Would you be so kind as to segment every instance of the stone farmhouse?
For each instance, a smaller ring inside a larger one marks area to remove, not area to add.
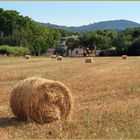
[[[77,35],[73,35],[71,36],[63,37],[59,43],[59,47],[61,47],[65,49],[66,51],[65,57],[66,56],[82,56],[83,53],[83,49],[81,48],[76,48],[72,51],[67,49],[68,48],[67,44],[67,40],[71,38],[76,39],[74,40],[78,40],[78,36]]]
[[[82,56],[83,52],[83,49],[81,48],[76,48],[72,51],[67,49],[68,48],[67,44],[67,40],[70,38],[72,38],[76,40],[78,39],[78,36],[76,35],[71,35],[73,36],[62,37],[61,41],[59,42],[58,47],[63,48],[66,50],[66,54],[65,52],[64,56]],[[52,55],[54,51],[54,49],[50,48],[49,48],[47,52],[47,55]]]

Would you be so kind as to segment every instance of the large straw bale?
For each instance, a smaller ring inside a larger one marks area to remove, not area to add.
[[[86,58],[85,61],[87,63],[93,63],[93,58]]]
[[[128,58],[127,55],[122,55],[122,59],[127,59]]]
[[[60,119],[69,119],[71,114],[72,108],[72,98],[70,90],[63,84],[57,81],[50,80],[41,78],[37,78],[33,77],[35,78],[29,78],[22,81],[17,84],[12,91],[10,100],[10,104],[12,111],[14,115],[23,120],[27,120],[29,122],[34,122],[34,121],[39,123],[50,122]]]
[[[53,59],[56,59],[57,56],[55,55],[51,55],[52,60]]]
[[[61,60],[62,61],[63,60],[63,56],[57,56],[57,60]]]
[[[25,59],[31,59],[31,56],[29,55],[25,55]]]

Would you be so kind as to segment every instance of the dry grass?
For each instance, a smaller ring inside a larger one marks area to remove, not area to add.
[[[123,61],[118,57],[108,58],[110,57],[102,58],[94,58],[94,62],[91,66],[86,64],[84,58],[67,58],[61,63],[50,58],[42,58],[44,57],[33,58],[29,61],[27,61],[23,58],[6,58],[0,58],[0,74],[1,72],[0,79],[0,133],[1,139],[8,138],[50,138],[48,139],[55,138],[100,138],[140,138],[140,78],[140,57],[129,57],[128,61]],[[15,84],[20,80],[33,76],[42,77],[59,81],[63,83],[70,89],[73,94],[75,102],[74,103],[74,109],[71,122],[61,122],[47,123],[43,125],[37,124],[26,124],[26,122],[21,122],[13,118],[12,114],[9,108],[9,102],[10,92]]]

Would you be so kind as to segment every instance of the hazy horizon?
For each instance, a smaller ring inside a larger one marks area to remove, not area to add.
[[[28,1],[24,2],[6,2],[1,1],[0,4],[0,8],[2,8],[5,10],[14,10],[19,11],[21,15],[30,17],[32,20],[43,23],[47,23],[65,26],[77,26],[88,25],[94,23],[111,20],[127,20],[132,21],[138,23],[140,23],[139,13],[140,9],[140,2],[113,2],[99,2],[95,1],[91,2],[82,1],[76,2],[52,2],[48,1],[44,2],[35,2],[37,1],[32,2]]]
[[[112,20],[111,18],[110,20],[98,21],[98,22],[93,22],[93,23],[83,24],[83,25],[78,25],[78,26],[73,25],[72,26],[70,25],[70,26],[67,26],[67,25],[61,25],[61,24],[50,23],[49,22],[44,24],[48,24],[48,23],[52,25],[58,25],[58,26],[66,26],[66,27],[80,27],[80,26],[86,26],[86,25],[94,24],[94,23],[99,23],[99,22],[106,22],[106,21],[119,21],[119,20],[126,20],[126,21],[131,21],[131,22],[134,22],[140,24],[139,22],[133,21],[132,20],[128,20],[128,19],[114,19]],[[39,22],[39,21],[36,21],[36,22]],[[41,24],[42,22],[40,22]],[[43,23],[44,23],[44,22]]]

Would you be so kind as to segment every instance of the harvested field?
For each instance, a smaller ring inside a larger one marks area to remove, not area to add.
[[[86,138],[84,139],[93,138],[139,138],[140,140],[140,105],[140,57],[130,57],[125,61],[122,60],[121,57],[95,57],[93,63],[89,64],[85,63],[85,58],[65,58],[61,63],[50,58],[40,57],[34,57],[28,61],[21,57],[18,58],[14,57],[0,57],[0,126],[0,133],[1,139],[12,138],[47,138],[51,139],[60,138],[69,138],[73,139],[80,138]],[[57,122],[41,124],[31,123],[22,122],[14,118],[14,116],[11,112],[9,105],[10,93],[14,86],[21,80],[31,77],[36,77],[34,76],[59,81],[63,83],[71,90],[74,100],[74,106],[73,111],[70,122],[64,122],[57,121]]]

